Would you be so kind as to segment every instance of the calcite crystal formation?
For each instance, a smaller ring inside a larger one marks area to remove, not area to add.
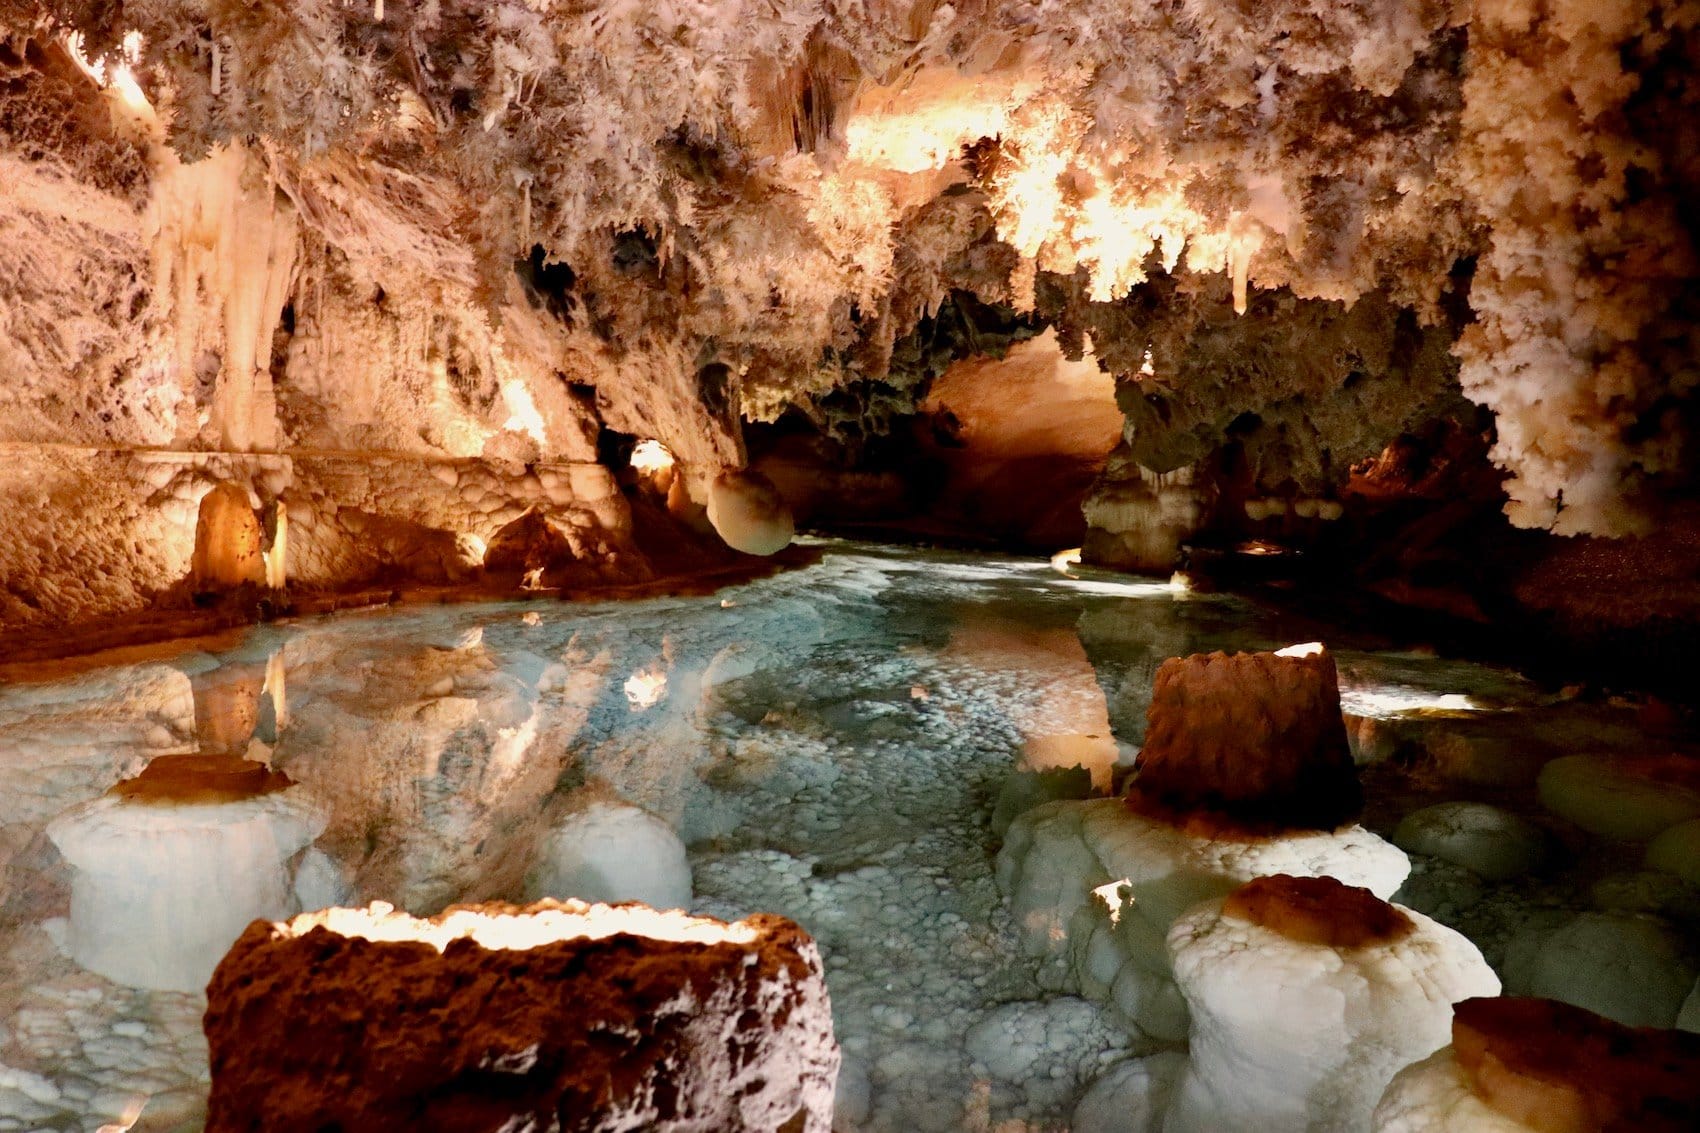
[[[1681,1031],[1627,1027],[1576,1007],[1538,998],[1469,998],[1455,1005],[1451,1044],[1401,1072],[1388,1087],[1374,1114],[1375,1133],[1682,1133],[1693,1129],[1700,1110],[1700,1036]]]
[[[1446,926],[1333,879],[1276,875],[1255,880],[1223,899],[1202,904],[1177,921],[1167,937],[1176,979],[1191,1009],[1190,1059],[1166,1119],[1165,1133],[1203,1133],[1231,1129],[1346,1133],[1364,1128],[1388,1083],[1401,1068],[1446,1043],[1455,1001],[1499,993],[1499,981],[1472,943]]]
[[[209,984],[206,1029],[213,1077],[208,1131],[292,1128],[611,1131],[628,1129],[829,1132],[839,1057],[820,960],[815,943],[793,922],[761,913],[731,924],[640,906],[544,901],[528,906],[459,906],[429,920],[414,919],[382,905],[304,915],[286,923],[255,922],[234,945]]]
[[[1218,810],[1235,818],[1274,823],[1281,827],[1331,829],[1353,818],[1361,805],[1361,794],[1343,723],[1335,661],[1318,643],[1275,652],[1195,655],[1167,660],[1157,671],[1132,798],[1137,804],[1152,804],[1181,811]]]

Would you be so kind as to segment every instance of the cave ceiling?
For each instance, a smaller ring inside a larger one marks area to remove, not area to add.
[[[1379,365],[1423,384],[1389,413],[1444,400],[1441,385],[1492,411],[1512,522],[1566,533],[1625,534],[1646,528],[1662,488],[1685,477],[1696,347],[1692,192],[1700,179],[1696,5],[1675,0],[1401,0],[902,2],[587,0],[101,0],[3,1],[0,64],[0,208],[9,238],[33,249],[0,271],[14,372],[72,370],[119,390],[134,434],[212,430],[236,447],[266,447],[279,439],[220,421],[184,423],[148,392],[160,373],[191,365],[137,344],[196,337],[160,270],[195,226],[170,212],[184,178],[221,154],[241,153],[240,247],[273,240],[243,333],[261,336],[280,321],[349,319],[374,296],[419,314],[419,340],[500,338],[484,369],[541,368],[623,433],[659,437],[704,475],[744,460],[740,423],[800,409],[826,426],[881,399],[833,395],[878,384],[888,413],[913,405],[944,357],[997,350],[1051,322],[1068,348],[1183,409],[1189,426],[1233,408],[1328,394],[1353,373]],[[1233,356],[1236,324],[1266,354],[1270,320],[1304,306],[1328,358],[1290,351],[1287,366],[1216,366],[1191,346]],[[279,396],[285,438],[316,427],[316,405]]]

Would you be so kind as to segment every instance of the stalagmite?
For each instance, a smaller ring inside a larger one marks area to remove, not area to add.
[[[1428,918],[1331,879],[1275,875],[1250,882],[1227,897],[1200,905],[1175,923],[1167,936],[1177,982],[1191,1009],[1190,1057],[1164,1126],[1164,1133],[1203,1133],[1236,1128],[1342,1133],[1363,1129],[1395,1072],[1446,1044],[1452,1021],[1452,1004],[1472,996],[1497,995],[1500,982],[1469,940]]]
[[[455,1129],[697,1130],[828,1133],[839,1057],[820,960],[814,942],[791,922],[766,914],[731,923],[644,908],[544,901],[524,908],[500,905],[457,907],[425,922],[378,904],[365,909],[330,909],[283,923],[254,923],[221,962],[209,987],[206,1025],[213,1080],[208,1133],[265,1126],[392,1127],[398,1120]]]

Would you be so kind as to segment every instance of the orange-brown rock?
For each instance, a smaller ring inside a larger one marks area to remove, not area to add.
[[[1412,932],[1415,925],[1406,913],[1365,888],[1346,885],[1331,877],[1303,877],[1281,874],[1254,879],[1225,898],[1222,915],[1257,924],[1299,943],[1317,944],[1338,949],[1356,948],[1392,942]]]
[[[521,576],[534,571],[544,571],[574,561],[574,551],[565,533],[539,509],[533,508],[503,527],[490,539],[483,562],[486,573],[497,576]]]
[[[186,754],[157,756],[136,776],[114,785],[108,793],[125,798],[152,802],[201,803],[224,802],[255,797],[284,789],[292,784],[288,777],[264,764],[227,755]]]
[[[445,1133],[495,1133],[499,1130],[787,1130],[828,1133],[839,1057],[819,957],[813,941],[793,922],[763,913],[731,924],[640,907],[546,901],[522,908],[498,904],[452,909],[432,920],[417,920],[383,906],[309,914],[285,925],[255,921],[221,962],[208,987],[207,1033],[212,1075],[208,1133],[261,1129],[436,1130]]]
[[[1689,1133],[1700,1126],[1700,1034],[1624,1026],[1578,1007],[1536,998],[1475,998],[1454,1006],[1453,1054],[1476,1096],[1491,1108],[1542,1133]]]
[[[1145,744],[1139,759],[1135,792],[1150,803],[1180,811],[1217,810],[1235,818],[1290,828],[1334,828],[1354,817],[1361,806],[1361,793],[1348,745],[1341,711],[1335,663],[1319,646],[1313,650],[1276,653],[1203,654],[1166,660],[1156,673]]]

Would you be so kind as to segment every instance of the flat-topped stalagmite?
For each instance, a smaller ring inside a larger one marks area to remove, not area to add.
[[[828,1133],[839,1057],[819,954],[812,940],[791,921],[761,913],[733,924],[630,904],[613,906],[547,900],[523,907],[498,904],[455,907],[430,920],[414,919],[383,904],[304,915],[286,923],[255,922],[234,945],[209,983],[206,1022],[213,1078],[208,1133],[260,1128],[431,1129],[469,1133],[506,1129],[790,1131]]]
[[[1146,810],[1166,809],[1183,814],[1202,810],[1279,828],[1332,829],[1354,819],[1363,802],[1343,723],[1335,662],[1321,645],[1306,645],[1276,652],[1196,655],[1166,660],[1156,673],[1146,736],[1129,802]]]

